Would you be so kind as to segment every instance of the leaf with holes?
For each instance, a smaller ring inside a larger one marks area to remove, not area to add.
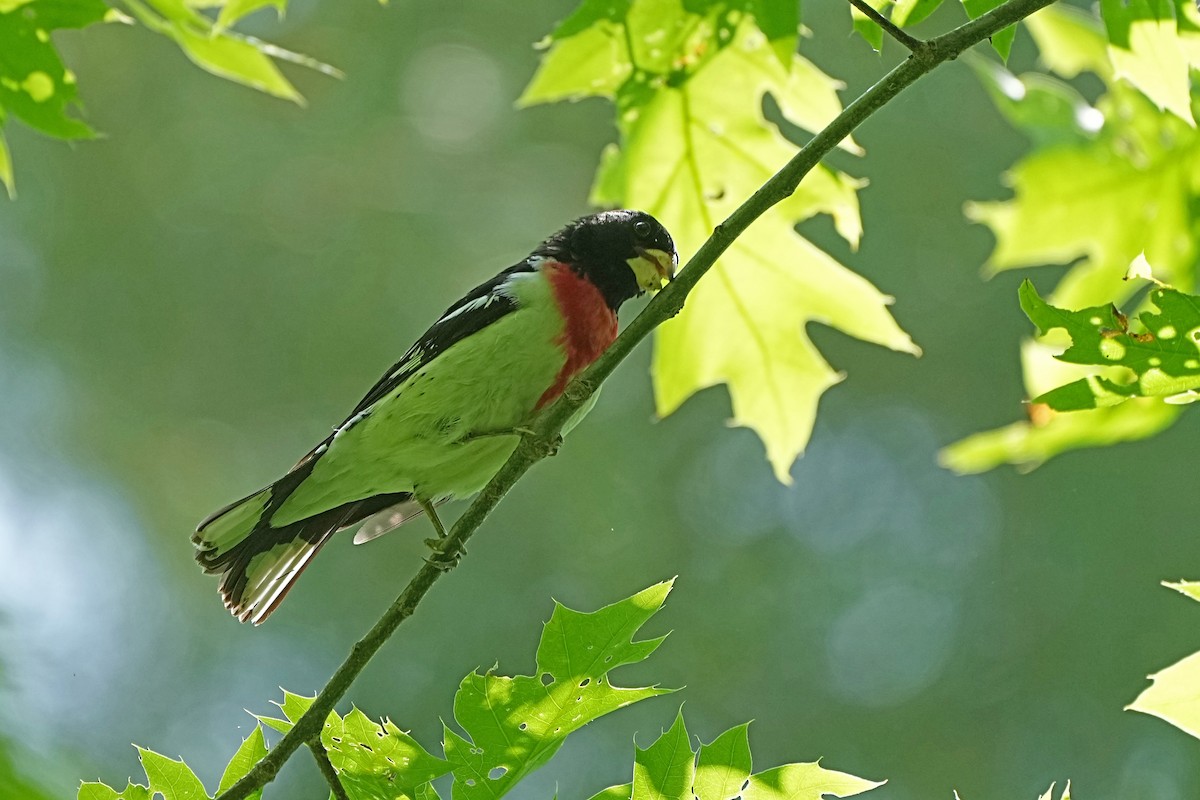
[[[990,272],[1058,263],[1071,266],[1046,300],[1063,309],[1127,303],[1143,284],[1124,280],[1133,265],[1152,263],[1155,277],[1188,292],[1196,285],[1197,250],[1195,231],[1200,219],[1200,133],[1176,115],[1159,109],[1134,87],[1114,77],[1106,36],[1094,20],[1075,10],[1051,6],[1032,17],[1028,27],[1049,66],[1065,78],[1092,71],[1108,88],[1092,107],[1082,104],[1072,88],[1045,75],[1037,79],[1040,98],[1024,98],[1027,81],[997,69],[980,70],[1008,118],[1040,144],[1008,173],[1015,195],[1011,200],[968,205],[967,215],[988,226],[997,239],[987,265]],[[1044,403],[1024,406],[1029,419],[966,438],[942,451],[942,464],[961,472],[979,472],[1007,462],[1029,469],[1062,452],[1146,438],[1168,427],[1178,416],[1178,408],[1155,400],[1136,400],[1061,415]],[[1045,337],[1024,342],[1021,351],[1026,397],[1033,398],[1096,372],[1055,358],[1069,342],[1060,329]],[[1070,106],[1076,108],[1075,120],[1067,120]]]
[[[672,585],[665,581],[626,599],[591,613],[579,613],[556,603],[551,619],[545,624],[537,653],[537,675],[508,677],[474,672],[463,680],[454,700],[454,717],[467,736],[445,728],[445,754],[454,767],[456,800],[499,797],[553,756],[568,735],[606,714],[633,703],[673,691],[657,687],[621,688],[610,684],[608,673],[619,666],[644,661],[666,637],[635,641],[631,638],[661,607]]]
[[[844,798],[863,793],[883,784],[844,773],[825,769],[817,763],[793,763],[751,775],[751,757],[747,735],[747,725],[742,725],[725,732],[709,745],[702,745],[698,755],[692,749],[681,711],[671,727],[646,749],[636,748],[632,783],[610,787],[593,796],[590,800],[736,800],[825,800],[830,797]]]
[[[591,96],[615,98],[621,142],[605,151],[592,195],[595,204],[641,208],[657,216],[673,234],[681,256],[691,255],[725,217],[797,152],[762,112],[763,97],[770,95],[788,121],[806,130],[818,131],[839,113],[838,84],[797,54],[782,62],[745,3],[688,4],[678,0],[630,0],[624,3],[588,3],[593,17],[568,19],[550,38],[551,47],[522,100],[525,104]],[[724,382],[730,389],[736,423],[753,428],[763,441],[777,477],[786,483],[791,464],[808,442],[820,394],[841,379],[804,333],[804,325],[817,321],[868,341],[915,354],[919,350],[889,314],[890,298],[796,233],[795,224],[820,213],[830,215],[839,234],[854,247],[862,233],[856,192],[862,183],[822,164],[809,174],[795,193],[769,211],[743,234],[691,294],[683,311],[656,331],[653,378],[659,414],[669,415],[696,391]],[[650,11],[668,7],[673,35],[654,37],[658,25]],[[858,153],[857,145],[847,138],[843,149]],[[587,70],[571,72],[569,66],[585,64]]]
[[[1030,282],[1025,281],[1020,288],[1021,307],[1043,336],[1057,328],[1063,328],[1071,338],[1071,346],[1055,358],[1068,363],[1120,368],[1116,376],[1092,375],[1046,392],[1033,400],[1057,411],[1071,411],[1116,405],[1136,397],[1159,397],[1171,402],[1191,402],[1200,398],[1200,299],[1171,289],[1155,288],[1149,298],[1159,311],[1145,310],[1139,317],[1140,326],[1131,327],[1128,319],[1112,305],[1070,311],[1052,306],[1040,297]]]

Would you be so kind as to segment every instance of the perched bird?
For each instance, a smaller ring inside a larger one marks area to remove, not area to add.
[[[474,495],[496,474],[518,444],[521,427],[561,394],[571,379],[601,355],[617,336],[617,312],[624,301],[659,288],[673,277],[678,258],[671,236],[655,218],[640,211],[618,210],[593,214],[570,223],[540,244],[528,257],[472,290],[444,313],[362,399],[345,421],[276,482],[214,513],[200,524],[193,538],[197,560],[207,573],[221,574],[220,591],[226,607],[241,621],[262,622],[272,613],[315,554],[336,533],[366,520],[353,541],[365,542],[423,513],[429,515],[440,537],[446,536],[434,507],[450,498]],[[566,427],[572,427],[590,408],[589,402]]]

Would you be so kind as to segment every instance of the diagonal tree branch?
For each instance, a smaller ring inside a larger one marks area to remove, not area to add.
[[[794,192],[805,175],[862,123],[902,91],[941,64],[1048,5],[1055,0],[1011,0],[944,35],[922,43],[909,57],[844,109],[827,127],[817,134],[793,158],[715,229],[674,280],[632,321],[604,354],[568,386],[562,397],[540,414],[506,463],[452,527],[442,547],[447,552],[460,551],[513,485],[536,463],[554,452],[564,425],[631,351],[659,325],[680,312],[687,296],[725,250],[761,215]],[[283,764],[298,748],[319,734],[325,719],[378,650],[413,611],[444,570],[426,562],[376,624],[355,645],[306,712],[272,750],[217,800],[241,800],[274,778]]]
[[[864,0],[848,0],[851,4],[863,14],[878,25],[895,40],[912,52],[919,52],[925,43],[907,33]]]
[[[322,774],[331,788],[332,795],[335,800],[351,800],[342,784],[325,748],[318,735],[317,738],[312,739],[307,743]]]

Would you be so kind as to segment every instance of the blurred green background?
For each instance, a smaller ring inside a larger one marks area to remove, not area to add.
[[[444,307],[468,288],[523,256],[542,237],[581,212],[600,147],[614,137],[611,109],[600,101],[516,111],[512,104],[537,63],[532,44],[572,9],[565,1],[359,4],[292,0],[285,22],[255,16],[247,29],[344,68],[346,81],[291,71],[310,104],[305,110],[200,73],[165,38],[115,24],[60,38],[102,140],[69,146],[8,126],[21,196],[0,206],[0,724],[9,760],[50,797],[71,797],[81,777],[117,784],[142,774],[131,741],[188,761],[212,786],[237,743],[280,690],[313,693],[418,566],[425,530],[405,531],[363,548],[331,544],[267,626],[237,625],[192,560],[189,532],[208,511],[273,479],[326,432]],[[706,739],[749,718],[757,767],[822,757],[825,766],[891,782],[868,796],[880,800],[1029,798],[1069,776],[1080,800],[1171,800],[1200,794],[1197,743],[1162,722],[1123,711],[1153,672],[1200,646],[1198,611],[1158,581],[1196,577],[1195,414],[1155,441],[1065,456],[1028,475],[953,476],[935,466],[939,446],[1022,414],[1016,343],[1029,329],[1016,304],[1017,273],[980,281],[991,235],[962,219],[963,201],[1006,196],[999,175],[1026,147],[993,110],[966,65],[951,63],[903,95],[856,134],[868,157],[836,156],[838,165],[872,182],[861,194],[867,238],[854,254],[818,219],[803,230],[898,299],[894,313],[926,351],[919,361],[815,329],[817,342],[850,379],[829,393],[792,488],[777,485],[752,433],[724,428],[728,397],[711,389],[668,420],[653,421],[646,347],[624,364],[557,458],[539,465],[490,519],[459,569],[446,577],[350,692],[371,715],[388,715],[433,748],[460,677],[477,666],[526,673],[551,598],[588,610],[676,574],[678,586],[650,632],[676,631],[651,661],[620,676],[688,688],[594,724],[519,791],[518,798],[581,797],[630,777],[633,734],[644,747],[686,701],[690,728]],[[900,56],[886,45],[882,60],[850,33],[847,7],[831,0],[806,5],[804,54],[847,85],[847,101]],[[309,758],[293,758],[267,796],[322,797],[326,792]],[[947,4],[923,29],[942,30],[962,14]],[[26,796],[0,762],[0,798]],[[1033,47],[1020,33],[1013,64],[1031,67]]]

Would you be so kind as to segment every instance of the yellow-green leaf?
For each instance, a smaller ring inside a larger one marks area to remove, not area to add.
[[[6,187],[7,193],[10,199],[15,199],[16,191],[11,158],[7,143],[2,131],[0,129],[0,182]]]
[[[1200,651],[1151,676],[1152,685],[1142,692],[1127,709],[1155,716],[1168,722],[1195,737],[1200,738]]]
[[[1102,0],[1101,7],[1110,42],[1109,53],[1116,77],[1128,80],[1161,108],[1176,115],[1191,125],[1196,125],[1191,112],[1189,62],[1176,21],[1173,3],[1168,0]]]
[[[762,772],[751,777],[749,784],[741,796],[743,800],[822,800],[829,796],[841,798],[857,795],[880,786],[886,782],[874,782],[845,773],[824,769],[818,762],[789,764]]]
[[[287,0],[227,0],[221,8],[216,21],[216,29],[221,30],[231,27],[242,18],[262,8],[270,6],[275,8],[278,15],[282,17],[286,8]]]
[[[795,223],[820,213],[830,214],[839,233],[854,246],[862,234],[856,192],[860,182],[822,165],[805,178],[798,191],[771,210],[738,239],[693,292],[681,313],[657,332],[653,372],[659,414],[668,415],[695,391],[720,383],[729,385],[736,423],[753,428],[761,436],[778,479],[787,482],[791,464],[807,443],[820,395],[841,378],[804,334],[809,322],[828,324],[859,338],[911,353],[920,352],[887,311],[891,299],[794,232]],[[657,216],[673,234],[683,259],[692,254],[722,220],[793,155],[796,149],[761,114],[762,97],[770,93],[788,120],[807,130],[818,131],[840,111],[835,82],[797,55],[785,69],[750,17],[744,17],[723,47],[678,81],[632,75],[617,92],[621,146],[607,149],[592,192],[594,203],[641,208]],[[581,85],[551,84],[548,76],[539,84],[537,99],[589,91]],[[858,151],[849,139],[842,147]]]
[[[252,43],[225,33],[200,34],[184,26],[172,26],[172,36],[194,64],[213,74],[246,85],[271,95],[303,104],[303,97],[282,74],[272,60]]]
[[[1200,601],[1200,582],[1190,581],[1180,581],[1178,582],[1164,582],[1163,585],[1167,587],[1175,590],[1194,600]]]

